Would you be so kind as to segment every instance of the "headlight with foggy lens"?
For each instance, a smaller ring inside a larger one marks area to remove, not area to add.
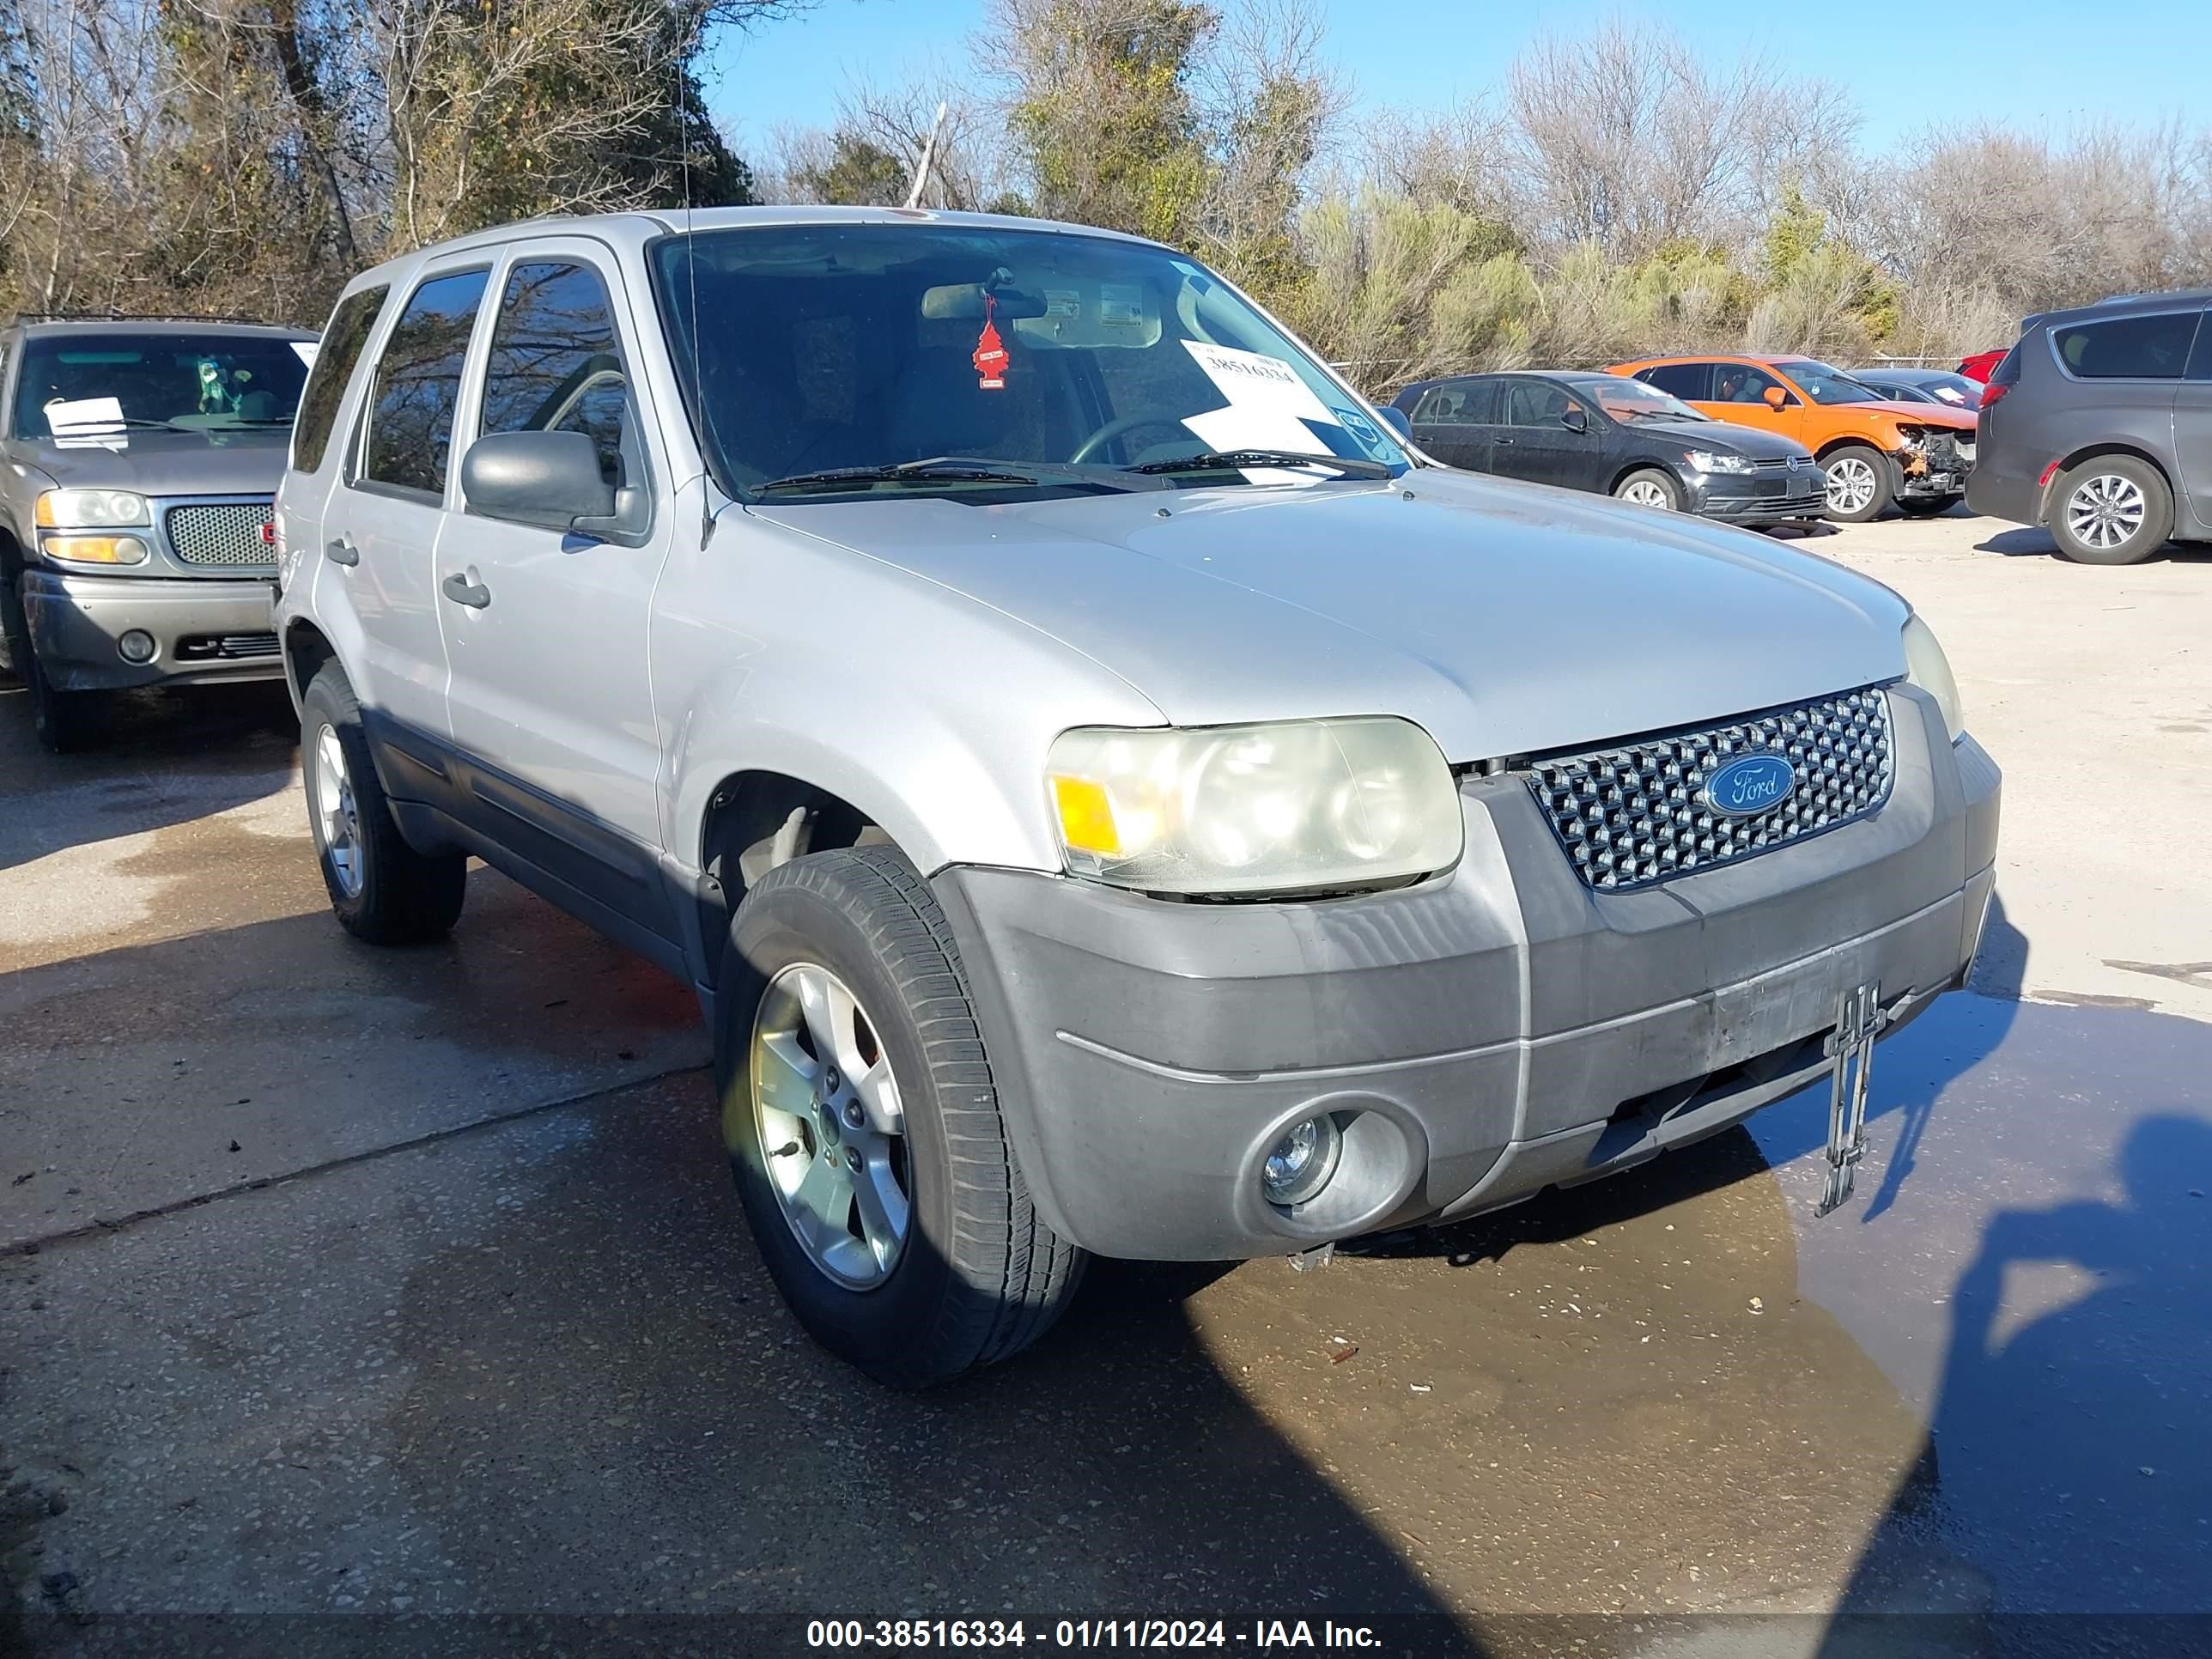
[[[1248,895],[1359,888],[1410,879],[1452,866],[1462,853],[1462,823],[1456,788],[1442,752],[1421,728],[1395,717],[1365,717],[1207,728],[1159,729],[1081,728],[1066,732],[1054,744],[1048,764],[1050,795],[1068,873],[1143,890],[1178,894]]]
[[[1929,694],[1939,704],[1949,738],[1955,743],[1964,733],[1960,693],[1947,657],[1931,629],[1916,615],[1908,618],[1903,631],[1908,682]]]

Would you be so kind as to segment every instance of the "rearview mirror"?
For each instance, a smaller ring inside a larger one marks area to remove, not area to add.
[[[1563,411],[1560,416],[1560,424],[1568,430],[1578,434],[1586,433],[1589,428],[1589,416],[1582,408],[1571,406]]]
[[[641,493],[619,489],[604,479],[596,442],[586,434],[567,431],[526,430],[486,434],[471,444],[462,460],[461,480],[466,507],[477,514],[559,531],[599,535],[626,527],[617,522],[626,504],[619,498]]]
[[[1784,407],[1790,397],[1784,389],[1778,386],[1769,386],[1764,392],[1764,400],[1772,409],[1779,410]]]
[[[1382,422],[1401,444],[1411,444],[1413,441],[1412,424],[1406,412],[1394,404],[1385,404],[1379,407],[1376,411]]]

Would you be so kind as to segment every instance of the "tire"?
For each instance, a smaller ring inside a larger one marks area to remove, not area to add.
[[[2128,455],[2096,456],[2062,474],[2051,497],[2050,529],[2063,557],[2084,564],[2118,566],[2136,563],[2151,556],[2170,536],[2173,522],[2172,497],[2163,475],[2154,466]]]
[[[1620,480],[1613,491],[1613,497],[1657,510],[1680,512],[1683,506],[1683,492],[1678,482],[1662,469],[1646,467],[1633,471]]]
[[[1927,519],[1942,514],[1956,505],[1964,498],[1961,495],[1952,494],[1944,495],[1899,498],[1895,504],[1905,517],[1914,519]]]
[[[1035,1341],[1063,1311],[1081,1274],[1084,1253],[1054,1234],[1034,1208],[1008,1137],[966,980],[949,926],[926,882],[896,848],[878,844],[789,860],[754,883],[732,920],[717,994],[716,1065],[726,1142],[739,1197],[765,1264],[793,1313],[816,1341],[884,1384],[908,1390],[934,1385],[1011,1357]],[[880,1133],[881,1077],[887,1068],[897,1108],[897,1132]],[[904,1233],[890,1245],[879,1223],[896,1209],[888,1193],[905,1199]],[[827,994],[821,1037],[805,1010],[811,982]],[[851,1041],[843,1072],[820,1054]],[[869,1077],[878,1079],[865,1109],[859,1093]],[[863,1184],[875,1188],[872,1212],[861,1202]],[[787,1114],[765,1103],[779,1099],[799,1109]],[[837,990],[852,1000],[841,1017]]]
[[[459,854],[422,854],[408,843],[393,818],[374,768],[356,698],[341,667],[333,660],[319,669],[301,702],[301,763],[311,833],[334,912],[347,931],[369,945],[399,945],[435,939],[449,933],[460,915],[465,894],[466,857]]]
[[[1862,443],[1841,445],[1822,459],[1827,479],[1827,519],[1842,523],[1865,523],[1878,518],[1893,501],[1894,489],[1890,461],[1878,451]]]
[[[64,690],[51,684],[37,657],[12,571],[0,583],[0,627],[6,629],[12,670],[26,688],[37,739],[45,749],[56,755],[79,751],[94,745],[105,732],[108,699],[106,692]]]

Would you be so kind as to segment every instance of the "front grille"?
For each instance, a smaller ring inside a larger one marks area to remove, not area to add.
[[[276,549],[263,539],[263,526],[270,521],[271,510],[269,501],[184,505],[168,509],[164,523],[171,550],[179,560],[186,564],[219,566],[275,565]]]
[[[1662,733],[1606,750],[1536,762],[1527,777],[1535,799],[1588,885],[1603,890],[1626,890],[1746,858],[1864,816],[1885,802],[1893,783],[1893,763],[1887,699],[1880,687],[1869,687],[1711,726]],[[1716,811],[1705,801],[1704,790],[1711,774],[1731,761],[1755,752],[1785,756],[1796,769],[1796,786],[1788,796],[1762,813],[1737,818]]]
[[[1808,455],[1755,459],[1753,463],[1754,470],[1784,471],[1797,470],[1810,470],[1815,464]]]

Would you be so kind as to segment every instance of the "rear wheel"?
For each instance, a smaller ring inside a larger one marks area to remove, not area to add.
[[[1834,521],[1861,524],[1876,519],[1892,502],[1894,495],[1887,458],[1869,446],[1850,443],[1833,451],[1824,459],[1827,516]]]
[[[301,702],[301,760],[312,835],[334,911],[343,927],[366,942],[381,945],[405,945],[441,937],[451,930],[464,907],[466,857],[459,854],[423,854],[408,843],[393,817],[374,766],[356,699],[342,669],[332,660],[318,671]]]
[[[1626,476],[1612,492],[1617,499],[1657,510],[1679,511],[1682,505],[1682,492],[1677,481],[1663,471],[1655,468],[1641,468]]]
[[[879,1381],[901,1388],[927,1387],[1013,1355],[1040,1336],[1061,1313],[1080,1275],[1082,1253],[1052,1232],[1032,1206],[1007,1133],[951,930],[924,879],[895,848],[874,845],[799,857],[773,869],[751,885],[732,922],[718,985],[716,1054],[726,1144],[741,1201],[765,1265],[798,1319],[817,1341]]]
[[[1896,503],[1901,514],[1908,518],[1923,519],[1934,517],[1947,512],[1964,499],[1960,495],[1951,494],[1940,495],[1900,498]]]
[[[2162,475],[2150,465],[2128,456],[2094,457],[2063,474],[2054,492],[2050,528],[2063,556],[2075,562],[2108,566],[2135,563],[2150,556],[2170,536],[2173,521],[2172,497]]]

